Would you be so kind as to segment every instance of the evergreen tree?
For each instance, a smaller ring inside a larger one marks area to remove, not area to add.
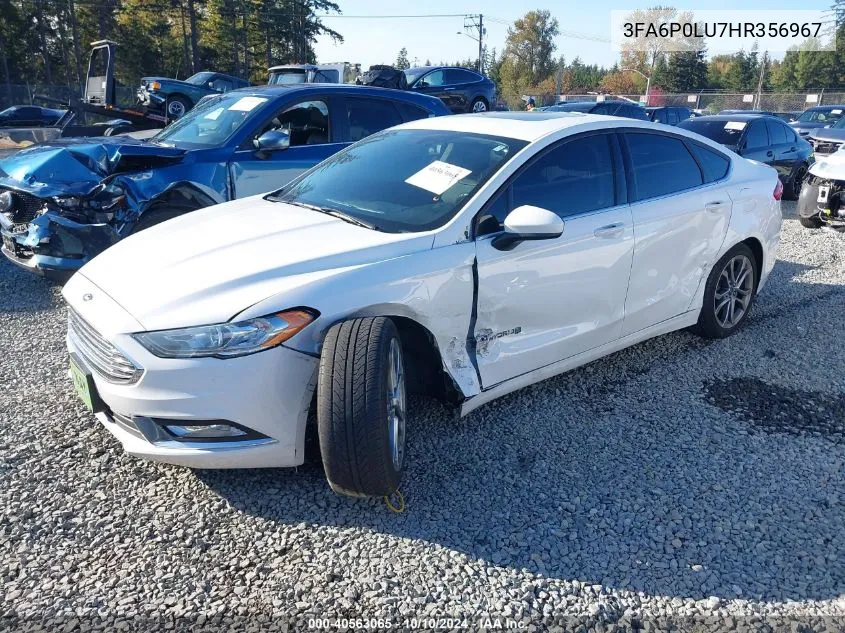
[[[397,57],[396,61],[394,65],[397,69],[402,70],[410,68],[410,63],[408,57],[407,49],[404,46],[400,51]]]

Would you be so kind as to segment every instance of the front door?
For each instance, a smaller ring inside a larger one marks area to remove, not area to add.
[[[626,203],[619,149],[613,134],[598,133],[572,138],[552,148],[521,170],[482,212],[476,241],[478,276],[477,316],[474,333],[477,362],[483,389],[620,338],[625,300],[633,253],[633,229],[630,209]],[[564,233],[556,239],[523,242],[510,251],[498,251],[491,242],[508,212],[523,204],[549,209],[564,218]]]
[[[430,72],[416,81],[412,87],[415,91],[440,98],[448,108],[454,111],[462,111],[461,96],[455,93],[455,86],[449,84],[447,75],[448,69],[438,69]]]
[[[333,108],[333,101],[327,98],[311,97],[284,106],[278,113],[262,121],[235,152],[230,163],[230,174],[234,189],[234,199],[272,191],[282,187],[308,169],[337,152],[348,144],[342,134],[340,122]],[[255,147],[254,140],[263,133],[273,129],[286,130],[290,136],[290,148],[263,153]]]

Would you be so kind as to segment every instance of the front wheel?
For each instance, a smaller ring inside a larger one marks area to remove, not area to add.
[[[808,166],[802,163],[798,165],[788,181],[785,185],[784,198],[791,201],[798,200],[801,192],[802,186],[808,172]]]
[[[335,492],[353,496],[386,496],[397,490],[402,478],[405,448],[406,410],[405,368],[400,336],[392,320],[385,317],[369,317],[346,321],[333,326],[326,336],[322,348],[317,387],[317,410],[320,450],[328,482]]]
[[[706,284],[701,312],[697,323],[692,330],[704,337],[713,339],[724,338],[734,333],[746,319],[752,306],[759,278],[756,259],[750,248],[744,244],[738,244],[728,251],[713,267]]]
[[[172,121],[180,118],[191,108],[191,104],[185,98],[178,96],[168,97],[166,104],[166,111],[168,119]]]

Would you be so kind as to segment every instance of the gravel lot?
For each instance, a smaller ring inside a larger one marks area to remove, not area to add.
[[[296,470],[196,471],[130,459],[77,400],[66,377],[65,314],[57,287],[0,262],[0,499],[0,626],[72,630],[98,624],[144,628],[201,624],[238,629],[284,627],[289,616],[386,618],[396,628],[412,617],[455,617],[471,628],[524,618],[536,630],[582,623],[594,630],[669,628],[685,621],[684,630],[761,629],[763,621],[785,631],[845,630],[845,356],[841,324],[845,309],[845,235],[802,229],[795,219],[785,220],[780,259],[744,330],[729,340],[709,343],[684,332],[653,340],[501,399],[458,421],[436,402],[419,402],[410,429],[405,513],[393,515],[381,502],[340,498],[329,490],[316,463]],[[794,218],[793,205],[783,205],[786,218]]]

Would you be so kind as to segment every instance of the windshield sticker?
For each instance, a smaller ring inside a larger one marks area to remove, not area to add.
[[[742,121],[730,121],[725,124],[724,129],[729,130],[743,130],[746,126],[747,123]]]
[[[223,113],[224,109],[223,107],[218,107],[204,116],[203,119],[211,120],[215,120],[219,118],[219,116]]]
[[[231,111],[244,111],[247,113],[268,100],[265,98],[250,96],[240,98],[240,99],[228,108]]]
[[[438,196],[442,194],[451,187],[471,173],[471,171],[462,167],[437,160],[435,160],[426,167],[409,177],[405,182],[414,186],[421,188]]]

